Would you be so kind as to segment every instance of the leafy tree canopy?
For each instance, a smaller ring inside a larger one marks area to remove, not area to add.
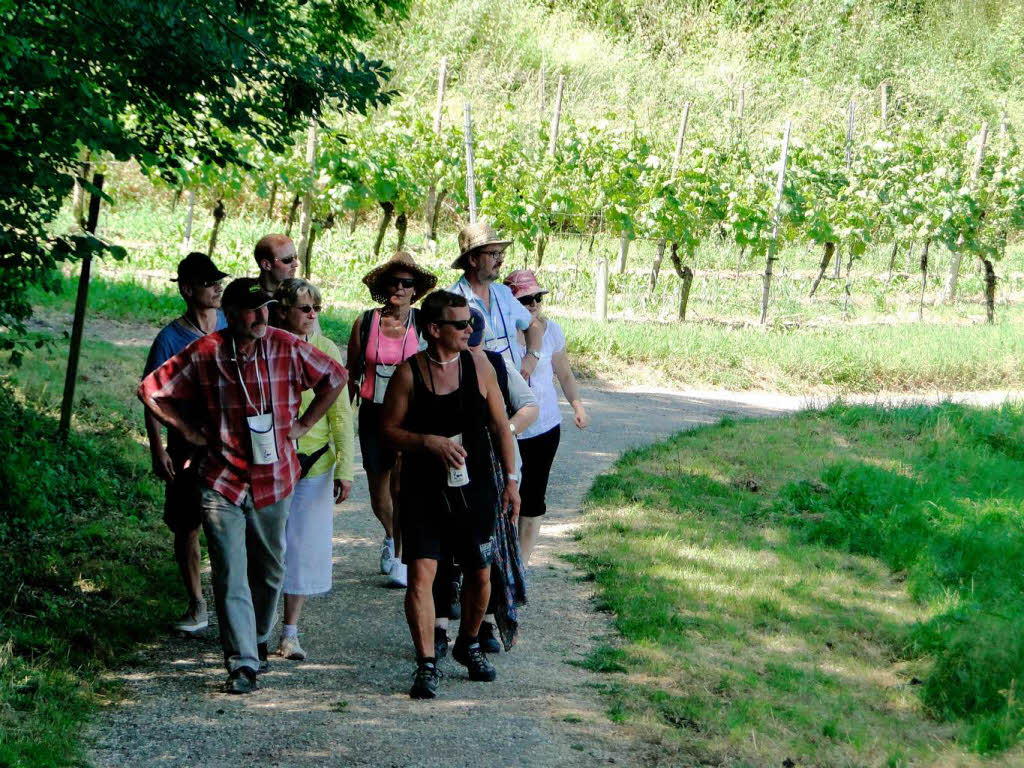
[[[368,60],[356,47],[380,24],[393,21],[406,10],[407,0],[0,0],[0,211],[0,320],[19,328],[31,311],[24,298],[25,286],[42,279],[61,260],[107,248],[99,239],[82,236],[52,239],[46,229],[71,190],[78,161],[89,151],[123,160],[134,157],[148,170],[172,178],[184,167],[202,162],[223,166],[246,163],[238,148],[253,143],[279,153],[299,125],[328,108],[359,112],[390,100],[384,85],[389,72],[381,61]]]

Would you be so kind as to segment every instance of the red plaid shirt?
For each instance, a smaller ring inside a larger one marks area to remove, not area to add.
[[[299,415],[302,391],[312,389],[318,391],[329,390],[346,383],[347,372],[339,363],[318,349],[285,331],[268,327],[265,337],[257,342],[251,355],[234,360],[230,331],[222,330],[199,339],[144,378],[137,391],[142,402],[166,400],[193,401],[201,422],[193,426],[203,428],[208,440],[207,451],[200,468],[206,484],[233,504],[240,505],[251,485],[254,508],[259,509],[282,500],[290,494],[299,478],[300,468],[295,449],[287,436],[293,422]],[[264,402],[272,406],[279,461],[269,465],[251,464],[252,449],[247,416],[257,415],[260,405],[260,387],[256,373],[257,363],[262,377]],[[250,406],[239,380],[239,368],[250,397],[256,408]]]

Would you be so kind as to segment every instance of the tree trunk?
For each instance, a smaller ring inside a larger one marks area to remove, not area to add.
[[[358,210],[353,210],[352,212],[349,231],[350,235],[355,233],[357,228],[358,220]]]
[[[839,254],[836,254],[834,261],[834,271],[833,278],[837,280],[841,278],[841,258]]]
[[[846,273],[846,280],[844,289],[845,293],[844,304],[844,312],[848,312],[849,304],[851,297],[851,292],[852,288],[851,283],[852,263],[853,265],[854,255],[852,247],[848,247],[848,257]]]
[[[832,242],[826,242],[824,245],[824,251],[819,268],[819,272],[813,283],[809,296],[813,298],[820,283],[823,278],[829,264],[833,257],[835,250],[835,244]]]
[[[666,246],[665,239],[660,239],[658,245],[650,276],[649,291],[652,295],[655,289],[664,255]]]
[[[542,266],[543,259],[547,243],[547,238],[546,234],[541,234],[538,238],[536,245],[536,249],[535,268],[538,269]]]
[[[181,252],[184,255],[192,251],[192,231],[194,215],[195,196],[195,189],[190,189],[189,194],[188,210],[186,218],[185,229],[182,243]]]
[[[215,249],[220,227],[226,213],[224,204],[222,199],[218,199],[213,211],[214,223],[211,233],[207,254],[212,258]]]
[[[774,261],[778,259],[774,254],[774,244],[769,246],[767,253],[765,270],[762,281],[762,293],[760,323],[762,325],[766,324]]]
[[[174,195],[172,201],[172,213],[176,212],[177,205],[178,205],[183,195],[184,191],[184,187],[177,187]]]
[[[394,204],[390,202],[381,202],[380,205],[383,210],[383,214],[382,218],[372,252],[375,258],[379,256],[380,250],[388,228],[391,222],[394,211]]]
[[[951,259],[940,299],[940,303],[948,303],[955,300],[958,286],[958,280],[960,268],[962,261],[962,253],[959,241],[956,248],[950,252]]]
[[[925,239],[920,258],[921,286],[919,304],[919,321],[923,321],[923,309],[925,296],[928,265],[928,256],[930,245],[930,239]]]
[[[313,247],[320,234],[334,226],[335,220],[333,212],[328,214],[327,218],[323,221],[319,223],[319,227],[315,225],[311,225],[306,251],[303,262],[303,270],[302,275],[306,280],[311,280],[311,267]]]
[[[894,240],[889,265],[886,283],[887,285],[891,282],[898,250],[898,242]]]
[[[272,184],[270,195],[267,207],[266,217],[269,221],[272,219],[278,190],[278,183],[276,179]]]
[[[408,219],[407,215],[404,211],[398,215],[395,221],[395,225],[398,235],[396,251],[401,251],[404,247],[408,225]]]
[[[617,271],[620,275],[625,272],[630,242],[627,234],[623,233],[620,237]]]
[[[80,230],[85,230],[87,223],[85,217],[85,193],[82,183],[88,176],[91,165],[89,161],[91,153],[87,152],[83,161],[79,166],[77,175],[73,190],[73,198],[72,202],[73,214],[75,224]]]
[[[428,236],[430,240],[436,240],[437,225],[443,201],[447,194],[447,189],[442,189],[437,193],[431,213],[428,225],[429,229]]]
[[[293,198],[286,221],[285,235],[290,237],[292,228],[295,222],[296,216],[301,200],[301,196],[297,193]]]
[[[671,246],[670,258],[674,268],[681,281],[680,290],[679,310],[678,315],[680,321],[685,321],[686,312],[694,275],[693,270],[688,266],[683,265],[678,254],[678,243],[673,242]]]
[[[994,270],[994,265],[990,259],[979,257],[981,261],[984,272],[984,288],[985,298],[987,323],[994,324],[995,294],[997,279]]]
[[[742,264],[745,253],[746,247],[745,243],[740,249],[737,259],[735,278],[737,281],[739,280]]]

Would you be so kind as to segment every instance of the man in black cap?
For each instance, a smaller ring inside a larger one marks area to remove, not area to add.
[[[256,674],[266,667],[267,642],[274,623],[284,575],[285,528],[293,492],[301,471],[294,445],[324,414],[345,387],[346,370],[330,356],[288,332],[268,327],[268,300],[256,278],[240,278],[227,285],[222,298],[228,327],[199,339],[144,378],[136,394],[156,419],[180,432],[188,442],[206,449],[197,469],[202,487],[200,507],[209,552],[222,649],[229,674],[224,691],[241,694],[257,689]],[[312,388],[315,396],[303,411],[302,392]]]
[[[145,412],[145,421],[154,473],[166,483],[165,493],[164,520],[174,535],[174,554],[188,599],[187,608],[173,625],[175,630],[189,633],[201,630],[208,626],[207,607],[201,590],[199,529],[201,525],[199,502],[200,488],[194,458],[195,448],[176,430],[168,429],[166,449],[163,442],[160,423],[150,411]],[[160,330],[151,347],[143,374],[143,378],[196,340],[211,332],[226,328],[226,319],[220,310],[222,293],[221,282],[225,275],[205,253],[192,252],[178,263],[176,283],[186,306],[184,313]]]

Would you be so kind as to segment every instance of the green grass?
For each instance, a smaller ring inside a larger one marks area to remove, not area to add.
[[[898,409],[841,406],[779,420],[732,422],[678,435],[663,444],[630,453],[593,485],[577,563],[596,581],[601,608],[612,613],[621,639],[592,653],[585,666],[605,674],[610,718],[638,727],[661,746],[667,764],[777,765],[789,757],[799,765],[953,765],[994,764],[1021,764],[1024,711],[1018,690],[1024,673],[1024,501],[1020,481],[1024,467],[1024,409],[1016,405],[990,410],[947,405]]]
[[[141,412],[131,386],[141,372],[146,349],[89,341],[84,344],[74,427],[66,445],[56,440],[56,418],[67,351],[66,339],[28,352],[19,370],[5,366],[0,383],[0,484],[4,491],[0,500],[0,627],[0,765],[26,767],[82,765],[81,730],[96,708],[119,693],[104,673],[131,659],[138,644],[157,635],[175,612],[180,590],[169,537],[161,519],[163,489],[152,475],[143,441]]]

